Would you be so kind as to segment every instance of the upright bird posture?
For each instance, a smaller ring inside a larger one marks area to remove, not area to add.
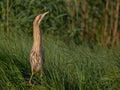
[[[30,79],[29,80],[29,84],[31,84],[31,81],[34,74],[38,73],[40,76],[41,78],[42,76],[43,69],[44,59],[43,53],[42,42],[42,35],[40,29],[39,31],[39,26],[42,20],[47,13],[48,15],[48,12],[44,12],[46,13],[40,14],[39,15],[35,17],[33,24],[33,33],[34,41],[32,49],[30,55],[30,59],[31,69],[32,73]]]

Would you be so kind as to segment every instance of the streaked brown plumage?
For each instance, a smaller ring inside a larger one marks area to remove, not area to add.
[[[30,61],[32,74],[29,81],[29,84],[31,84],[31,81],[34,74],[38,73],[40,76],[41,78],[42,76],[44,61],[44,55],[42,54],[44,54],[42,46],[42,35],[40,29],[39,31],[39,26],[41,22],[44,17],[48,12],[44,12],[46,13],[40,14],[39,15],[35,17],[33,24],[33,34],[34,40],[32,49],[30,53]]]

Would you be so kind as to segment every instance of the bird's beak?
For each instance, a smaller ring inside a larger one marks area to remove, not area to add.
[[[42,19],[43,19],[45,15],[49,13],[49,11],[46,12],[42,14],[41,15],[41,16],[38,23],[40,23]]]
[[[50,12],[48,11],[42,14],[43,17]]]

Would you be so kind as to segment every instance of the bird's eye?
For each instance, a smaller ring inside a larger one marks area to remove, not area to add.
[[[41,15],[38,15],[35,20],[35,22],[39,22],[40,18],[41,20]]]
[[[39,21],[41,18],[41,14],[39,17]]]

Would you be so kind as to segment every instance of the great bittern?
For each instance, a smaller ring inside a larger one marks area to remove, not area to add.
[[[34,74],[38,73],[40,76],[41,78],[42,76],[43,70],[44,58],[42,44],[42,35],[40,29],[39,31],[39,26],[42,20],[47,13],[48,15],[48,12],[44,12],[46,13],[40,14],[39,15],[35,17],[33,24],[33,34],[34,40],[32,49],[30,54],[30,58],[31,70],[32,73],[30,79],[29,80],[29,84],[31,84],[31,81]]]

